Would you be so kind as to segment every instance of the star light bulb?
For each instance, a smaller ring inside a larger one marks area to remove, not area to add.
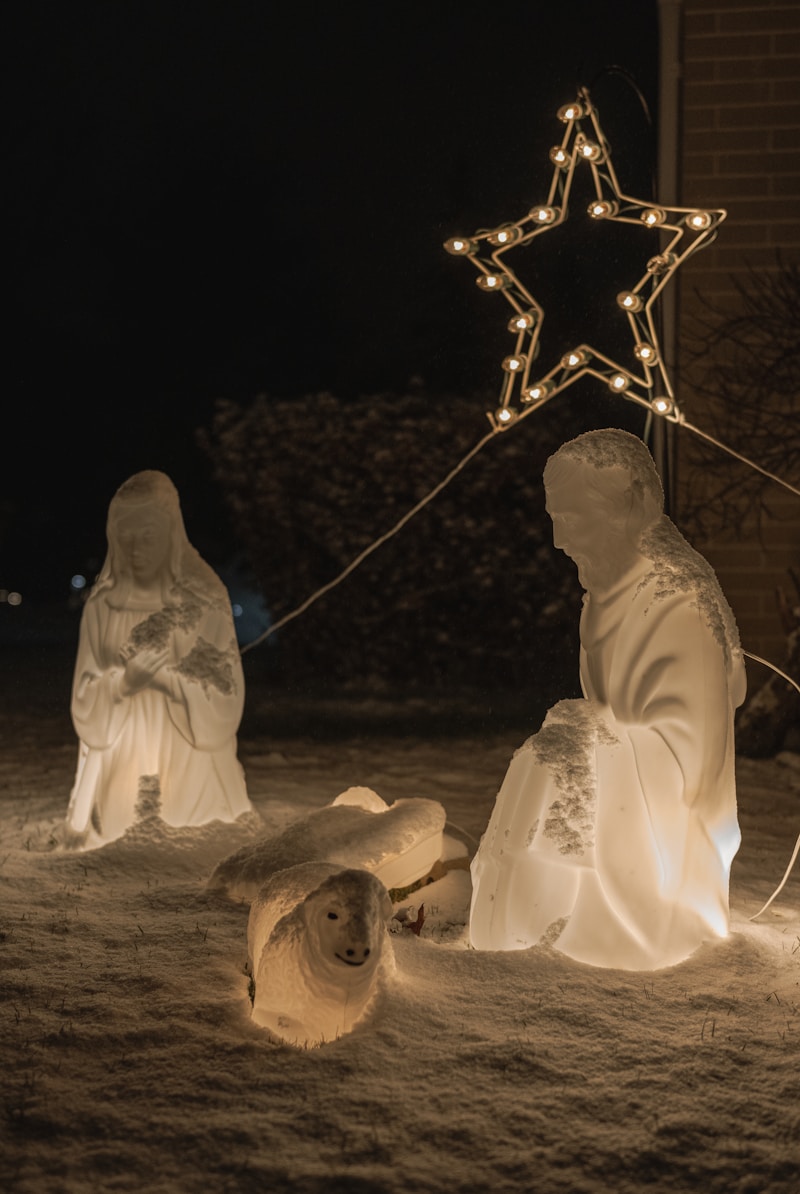
[[[601,161],[604,155],[600,146],[595,142],[584,139],[578,139],[576,142],[580,156],[584,159],[594,162]]]
[[[657,255],[648,260],[646,267],[647,273],[654,274],[665,272],[672,267],[675,261],[674,255],[670,253],[666,253]]]
[[[487,238],[490,243],[497,246],[511,245],[519,239],[521,234],[519,228],[511,224],[507,224],[502,226],[489,234]]]
[[[513,331],[522,331],[529,330],[536,324],[536,317],[535,312],[529,311],[514,315],[509,322],[508,326],[508,330]]]
[[[508,280],[505,275],[499,274],[482,274],[475,280],[478,287],[487,292],[502,291],[508,284]]]
[[[543,225],[548,225],[554,223],[559,213],[557,209],[551,206],[543,206],[532,208],[529,214],[531,218],[537,223]]]
[[[687,224],[693,229],[699,231],[705,230],[709,228],[712,222],[712,217],[708,211],[696,211],[687,217]]]
[[[607,218],[616,215],[618,211],[618,204],[612,200],[597,200],[590,204],[587,210],[590,215],[596,219]]]
[[[561,364],[564,369],[573,369],[586,362],[588,359],[586,352],[580,349],[576,349],[564,355],[561,359]]]
[[[625,310],[635,312],[641,310],[643,304],[641,299],[638,295],[631,291],[622,291],[617,296],[617,302],[619,306]]]
[[[527,388],[521,395],[523,401],[528,402],[536,402],[545,399],[553,392],[554,386],[552,382],[545,380]]]
[[[444,249],[453,255],[460,256],[468,256],[475,252],[477,248],[477,242],[469,238],[457,237],[453,237],[444,242]]]

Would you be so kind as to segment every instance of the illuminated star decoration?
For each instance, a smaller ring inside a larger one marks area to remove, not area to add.
[[[495,430],[502,430],[534,411],[586,374],[601,380],[613,391],[676,423],[685,421],[677,406],[662,356],[653,311],[655,302],[682,262],[714,239],[727,211],[665,206],[627,196],[620,189],[611,160],[611,154],[587,90],[581,89],[576,101],[561,108],[557,116],[566,126],[562,142],[549,151],[554,173],[545,203],[533,206],[524,218],[466,237],[451,237],[444,246],[451,255],[469,258],[479,271],[477,284],[485,293],[502,293],[515,311],[507,327],[516,336],[513,351],[501,362],[505,375],[498,409],[487,414]],[[595,196],[586,210],[592,219],[631,224],[656,239],[641,279],[617,296],[617,307],[627,320],[633,340],[630,363],[619,364],[585,342],[564,353],[555,367],[541,377],[534,372],[545,312],[507,263],[507,255],[566,222],[574,173],[579,164],[586,164],[591,172]]]

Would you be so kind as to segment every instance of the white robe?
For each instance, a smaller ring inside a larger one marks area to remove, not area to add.
[[[727,935],[729,871],[740,841],[735,797],[733,715],[745,694],[742,652],[713,628],[692,592],[667,590],[643,567],[622,579],[601,601],[586,593],[582,615],[580,673],[584,700],[562,701],[549,712],[541,730],[524,744],[511,761],[488,827],[472,864],[473,892],[470,926],[471,944],[480,949],[523,949],[545,939],[573,959],[600,966],[651,970],[686,959],[705,939]]]
[[[78,766],[67,815],[67,829],[82,845],[95,845],[119,837],[134,821],[141,778],[154,777],[160,791],[161,817],[172,826],[197,825],[215,819],[230,821],[251,808],[236,751],[236,735],[243,710],[244,681],[230,612],[221,603],[193,599],[166,612],[159,604],[113,606],[114,588],[89,599],[83,613],[73,686],[72,718],[80,743]],[[131,641],[146,645],[151,626],[169,650],[168,662],[161,674],[168,682],[169,694],[149,687],[124,697],[121,691],[125,656],[132,653]]]

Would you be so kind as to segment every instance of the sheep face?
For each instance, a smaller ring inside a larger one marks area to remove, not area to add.
[[[309,947],[321,969],[335,973],[337,983],[347,985],[352,981],[360,981],[377,968],[386,934],[386,922],[391,915],[391,904],[384,888],[374,877],[365,872],[349,871],[324,884],[307,898],[303,909]]]

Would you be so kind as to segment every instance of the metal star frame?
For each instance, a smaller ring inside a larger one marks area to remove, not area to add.
[[[498,408],[487,415],[495,430],[502,430],[534,411],[585,375],[596,377],[614,391],[677,424],[684,421],[676,403],[660,347],[653,308],[661,292],[686,259],[713,241],[727,211],[665,206],[622,193],[611,160],[611,152],[586,88],[580,90],[576,101],[561,108],[556,115],[566,126],[562,142],[550,150],[553,174],[545,203],[532,207],[522,219],[464,237],[451,237],[443,246],[451,255],[469,258],[479,271],[477,284],[485,293],[502,293],[515,312],[507,325],[516,338],[513,351],[501,362],[505,375]],[[587,208],[589,218],[633,225],[647,235],[653,231],[659,239],[639,281],[617,295],[617,306],[627,321],[632,337],[631,364],[619,364],[585,342],[563,354],[558,365],[540,377],[533,371],[546,312],[509,266],[506,256],[567,221],[574,173],[579,164],[587,165],[591,173],[595,196]]]

